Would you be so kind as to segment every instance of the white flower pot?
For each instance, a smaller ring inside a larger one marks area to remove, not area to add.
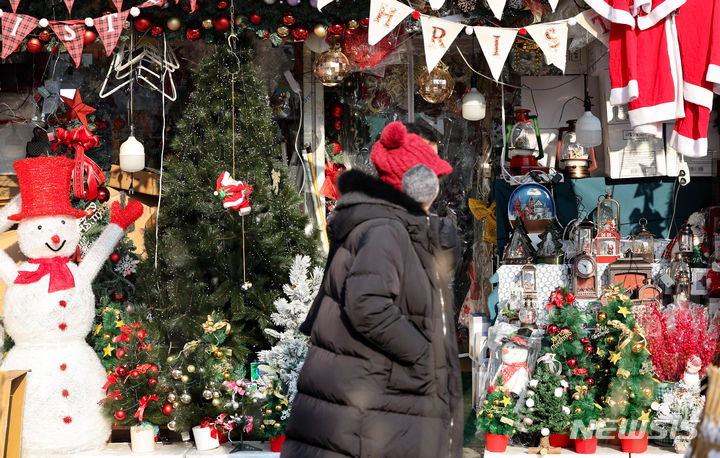
[[[197,450],[208,450],[213,449],[219,447],[219,441],[217,437],[217,434],[215,438],[211,437],[211,432],[215,431],[213,428],[207,427],[204,428],[198,425],[192,428],[193,437],[194,437]]]
[[[134,426],[130,428],[131,444],[132,453],[150,453],[154,451],[155,441],[155,431],[153,427],[148,425],[149,426]]]

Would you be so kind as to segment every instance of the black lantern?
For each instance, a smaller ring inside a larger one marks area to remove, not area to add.
[[[590,254],[594,252],[593,245],[594,247],[595,225],[589,220],[585,219],[577,225],[575,233],[576,254],[586,253]]]
[[[680,229],[678,233],[678,249],[680,253],[684,256],[689,259],[693,252],[694,246],[694,238],[691,226],[686,223]]]

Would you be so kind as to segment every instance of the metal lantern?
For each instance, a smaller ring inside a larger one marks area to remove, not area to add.
[[[532,298],[528,297],[524,301],[524,305],[518,312],[518,318],[522,325],[526,327],[535,327],[535,323],[537,319],[537,315]]]
[[[678,248],[680,253],[689,258],[692,255],[694,246],[694,237],[691,226],[686,223],[680,229],[678,233]]]
[[[538,120],[536,115],[530,116],[530,110],[524,109],[515,109],[514,123],[506,125],[506,137],[505,160],[510,162],[510,173],[514,175],[522,175],[540,167],[538,161],[544,157],[540,133]]]
[[[679,277],[683,274],[689,276],[690,274],[690,268],[688,264],[681,253],[676,253],[671,262],[668,269],[668,274],[673,281],[677,283]]]
[[[339,44],[336,43],[332,49],[319,55],[315,61],[314,70],[314,76],[325,86],[331,87],[339,85],[346,77],[349,73],[349,60],[342,52]]]
[[[620,206],[618,202],[612,198],[612,192],[607,191],[605,197],[598,203],[596,216],[597,230],[598,232],[605,231],[615,231],[619,230],[620,224]]]
[[[569,178],[586,178],[590,176],[590,171],[597,170],[597,164],[595,159],[594,148],[581,146],[577,141],[576,126],[576,120],[568,120],[568,127],[559,129],[559,140],[557,144],[557,159],[559,164],[559,168],[563,170],[565,176]]]
[[[576,254],[586,253],[590,254],[594,252],[595,225],[589,219],[585,219],[577,225],[575,233]]]
[[[440,63],[430,71],[424,71],[418,81],[418,89],[419,93],[424,100],[430,103],[436,104],[445,102],[453,92],[455,81],[444,64]]]
[[[521,272],[521,277],[523,289],[524,293],[536,293],[536,269],[534,265],[530,264],[527,264],[522,267]]]
[[[690,297],[690,289],[691,285],[690,276],[688,272],[681,272],[678,277],[676,281],[675,288],[675,294],[677,299],[682,300],[688,300]]]
[[[632,256],[635,257],[642,258],[646,261],[651,263],[654,262],[654,255],[655,251],[654,240],[654,235],[647,230],[647,222],[646,218],[642,218],[637,222],[640,226],[640,230],[631,236],[632,242]]]

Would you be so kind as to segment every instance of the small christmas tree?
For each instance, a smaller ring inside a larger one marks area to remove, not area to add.
[[[576,438],[585,439],[589,439],[596,436],[596,430],[600,427],[599,422],[603,414],[603,409],[601,405],[597,403],[586,385],[575,386],[575,391],[572,396],[573,401],[570,406],[572,425],[572,432]]]
[[[567,431],[570,426],[570,410],[568,406],[567,388],[568,384],[560,374],[560,364],[555,361],[547,361],[547,363],[538,365],[534,377],[530,381],[526,393],[525,406],[521,412],[524,416],[523,421],[524,429],[529,433],[536,435],[546,433]]]
[[[495,384],[490,390],[487,397],[483,402],[483,408],[478,414],[476,428],[490,434],[498,435],[511,436],[516,431],[516,423],[515,402],[512,394],[501,385],[502,380],[499,376]]]
[[[653,412],[650,406],[656,403],[655,392],[658,383],[653,377],[653,368],[644,331],[636,322],[631,303],[619,286],[612,286],[606,294],[609,303],[602,309],[601,326],[613,332],[606,333],[605,342],[608,346],[603,355],[609,360],[606,365],[609,369],[608,387],[605,397],[605,413],[608,418],[617,420],[618,429],[620,433],[646,432],[652,420]]]
[[[259,427],[265,438],[271,438],[283,435],[285,431],[290,414],[288,399],[282,394],[279,380],[273,380],[271,384],[266,392],[265,403],[261,408],[263,416],[263,419]]]
[[[544,232],[540,236],[540,244],[539,244],[536,256],[538,262],[545,263],[557,263],[558,258],[562,264],[563,248],[562,241],[562,235],[552,221],[546,225]]]

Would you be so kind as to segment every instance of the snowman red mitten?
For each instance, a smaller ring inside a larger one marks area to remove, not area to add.
[[[113,202],[111,209],[111,216],[110,223],[115,224],[125,230],[143,214],[143,205],[136,201],[130,201],[123,210],[118,202]]]

